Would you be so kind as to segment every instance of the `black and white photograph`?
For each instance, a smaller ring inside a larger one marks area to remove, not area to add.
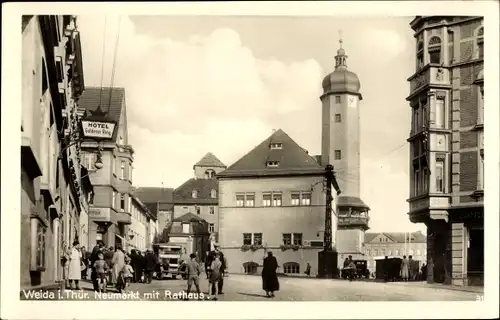
[[[298,2],[123,3],[41,4],[11,4],[8,32],[3,21],[2,75],[2,167],[2,297],[9,296],[2,318],[76,318],[257,318],[342,318],[497,317],[498,285],[499,140],[498,59],[499,50],[498,3],[493,1],[377,2]],[[341,313],[331,311],[347,302],[378,302],[376,308],[344,304]],[[443,310],[438,310],[427,302],[443,302]],[[12,133],[21,122],[20,140]],[[402,302],[391,308],[384,302]]]

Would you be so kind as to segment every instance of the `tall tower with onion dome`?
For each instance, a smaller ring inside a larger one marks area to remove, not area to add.
[[[364,234],[368,227],[369,215],[368,217],[369,207],[360,199],[360,118],[359,109],[362,98],[360,91],[360,82],[358,76],[347,69],[347,54],[342,46],[343,42],[341,37],[339,41],[340,46],[335,57],[335,70],[325,77],[322,84],[323,93],[320,98],[322,102],[322,150],[321,161],[322,165],[332,164],[341,190],[337,206],[337,211],[336,249],[339,255],[338,260],[341,265],[344,259],[350,255],[355,259],[364,256]]]

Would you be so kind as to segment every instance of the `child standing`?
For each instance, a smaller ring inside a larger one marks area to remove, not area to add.
[[[213,292],[211,288],[214,288],[215,293],[212,297],[213,300],[219,300],[217,299],[218,289],[218,283],[220,280],[221,274],[220,270],[222,266],[221,257],[221,256],[218,252],[215,256],[215,258],[212,262],[210,268],[211,269],[209,283],[209,294]]]
[[[127,288],[130,286],[130,283],[133,277],[133,275],[134,271],[132,266],[130,264],[131,260],[127,255],[125,258],[125,264],[122,271],[123,273],[124,287]]]
[[[103,291],[106,292],[107,277],[107,273],[109,269],[109,267],[106,262],[105,262],[103,253],[99,253],[98,256],[98,260],[94,261],[94,266],[98,283],[98,290],[99,292]]]

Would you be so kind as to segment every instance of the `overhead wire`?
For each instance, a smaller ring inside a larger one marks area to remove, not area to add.
[[[101,72],[100,92],[100,96],[99,101],[100,99],[99,106],[103,107],[102,106],[102,98],[103,88],[104,68],[105,51],[106,45],[106,40],[107,20],[107,16],[105,16],[104,21],[103,43],[102,50]]]
[[[119,39],[120,37],[121,23],[122,16],[119,16],[118,21],[118,27],[116,39],[115,44],[113,60],[112,71],[110,85],[109,101],[108,110],[111,107],[112,95],[114,81],[116,66],[117,55],[118,49]]]

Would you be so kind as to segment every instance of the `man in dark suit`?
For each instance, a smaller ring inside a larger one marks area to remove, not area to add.
[[[219,281],[218,284],[218,293],[220,294],[224,294],[222,290],[223,289],[223,285],[224,275],[225,274],[227,265],[226,264],[226,260],[223,254],[220,250],[220,245],[216,243],[215,245],[214,243],[214,251],[211,251],[208,255],[206,259],[205,267],[208,277],[210,270],[210,266],[212,262],[215,258],[216,254],[220,254],[220,261],[222,262],[222,266],[220,269],[221,276]],[[212,290],[211,294],[215,296],[215,287],[212,287],[211,291]]]

